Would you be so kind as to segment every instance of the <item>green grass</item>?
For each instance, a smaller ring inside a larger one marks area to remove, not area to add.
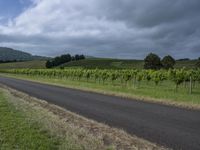
[[[25,149],[34,150],[51,150],[58,149],[58,139],[54,137],[52,137],[49,133],[44,131],[40,129],[40,124],[33,122],[27,119],[26,115],[18,110],[11,104],[7,101],[7,99],[3,93],[4,92],[0,91],[0,149],[4,150],[10,150],[14,149],[27,150]]]
[[[196,88],[194,89],[192,94],[189,94],[189,89],[184,87],[182,84],[179,88],[177,93],[176,91],[175,93],[175,84],[169,81],[162,82],[162,83],[157,86],[152,82],[142,82],[137,84],[137,87],[133,87],[133,85],[123,86],[118,83],[115,83],[115,85],[110,84],[112,83],[106,84],[100,84],[93,82],[79,81],[75,81],[71,79],[67,79],[63,78],[63,79],[50,78],[38,76],[16,75],[8,75],[16,78],[20,78],[40,82],[57,85],[73,88],[81,89],[85,90],[114,95],[126,97],[142,99],[158,101],[165,102],[167,103],[170,102],[182,103],[188,105],[192,104],[199,105],[200,103],[200,86],[196,84]]]
[[[197,60],[191,60],[187,61],[177,61],[175,67],[176,68],[183,68],[184,67],[190,69],[194,69],[196,66]]]
[[[6,63],[0,63],[0,69],[27,69],[25,68],[34,69],[41,69],[46,68],[45,65],[46,61],[40,60],[35,60],[33,61],[18,62]]]
[[[62,65],[60,66],[75,68],[80,68],[93,69],[97,68],[102,69],[143,69],[144,63],[144,61],[142,60],[131,60],[119,59],[115,59],[97,58],[88,58],[88,59],[77,61],[73,61]],[[182,68],[184,67],[189,69],[194,68],[197,62],[197,60],[190,60],[188,61],[177,61],[175,66],[173,67],[178,68]]]

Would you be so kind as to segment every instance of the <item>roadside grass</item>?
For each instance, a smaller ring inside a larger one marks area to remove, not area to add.
[[[11,150],[17,150],[15,149],[24,150],[54,150],[58,149],[63,150],[124,150],[128,149],[135,150],[141,149],[148,150],[163,150],[167,148],[165,148],[149,142],[143,139],[141,139],[135,136],[131,136],[122,130],[110,127],[106,125],[90,120],[68,111],[62,108],[52,104],[50,104],[45,101],[34,98],[26,94],[7,87],[3,85],[0,85],[0,149]]]
[[[38,82],[50,84],[72,88],[101,93],[106,94],[119,96],[138,99],[147,101],[160,102],[165,104],[169,104],[178,105],[186,107],[198,107],[199,109],[200,99],[200,86],[198,85],[193,89],[193,93],[189,95],[189,88],[186,88],[182,86],[179,87],[177,92],[175,92],[175,84],[169,81],[167,81],[163,82],[156,86],[154,83],[150,82],[142,82],[137,84],[137,87],[132,86],[134,85],[123,86],[119,84],[115,83],[117,85],[112,85],[112,83],[108,84],[101,84],[93,82],[87,82],[82,80],[80,81],[76,81],[71,79],[61,78],[63,79],[57,78],[51,78],[39,76],[16,75],[7,74],[3,74],[4,76],[8,76],[16,78],[30,80]]]
[[[94,150],[109,149],[113,150],[114,149],[112,145],[104,145],[102,141],[96,137],[94,137],[81,128],[77,128],[70,123],[64,124],[64,122],[61,118],[44,108],[49,106],[44,103],[42,107],[36,103],[33,99],[23,94],[22,97],[28,99],[26,100],[18,97],[18,95],[14,95],[10,94],[7,90],[0,88],[0,150],[17,150],[15,149],[23,150],[76,150],[82,150],[89,149]]]
[[[59,139],[50,135],[49,133],[41,129],[39,124],[35,122],[28,120],[24,114],[18,110],[11,104],[7,101],[7,99],[1,89],[0,94],[0,149],[11,149],[9,150],[16,149],[24,150],[27,149],[33,150],[38,149],[39,150],[50,149],[48,150],[58,149]]]
[[[32,61],[17,62],[5,63],[0,63],[0,69],[23,69],[27,68],[32,69],[41,69],[46,68],[45,65],[46,61],[42,60],[34,60]]]

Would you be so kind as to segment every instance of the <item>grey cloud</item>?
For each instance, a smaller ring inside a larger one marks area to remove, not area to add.
[[[65,52],[76,53],[82,53],[95,56],[104,57],[131,58],[135,58],[139,59],[145,57],[146,53],[153,52],[157,53],[161,56],[169,54],[177,58],[186,57],[197,58],[200,54],[200,1],[198,0],[166,0],[97,0],[88,2],[80,0],[80,3],[70,5],[71,1],[69,0],[67,4],[64,0],[62,6],[58,4],[54,5],[52,10],[47,12],[53,12],[48,15],[53,17],[49,18],[51,19],[43,17],[44,21],[42,22],[32,22],[36,24],[38,33],[23,34],[15,33],[15,25],[12,29],[12,33],[6,33],[5,27],[0,30],[0,45],[9,45],[37,54],[54,56]],[[61,15],[53,16],[57,13],[59,13],[59,7],[70,7],[71,8],[64,8],[60,9]],[[35,26],[28,25],[29,30],[35,27]],[[40,11],[36,13],[40,16]],[[47,4],[51,3],[49,0]]]

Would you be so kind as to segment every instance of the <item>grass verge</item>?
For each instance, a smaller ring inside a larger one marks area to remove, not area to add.
[[[47,149],[52,150],[54,149],[58,149],[59,140],[57,137],[53,137],[51,134],[40,128],[40,124],[34,121],[29,119],[23,112],[18,110],[15,106],[8,101],[7,93],[3,92],[1,88],[0,93],[0,149],[19,149],[23,150],[28,149],[42,149],[40,150]]]
[[[1,85],[0,91],[0,110],[4,116],[12,116],[10,117],[5,117],[5,119],[0,121],[1,126],[0,127],[0,145],[4,144],[4,149],[39,149],[46,150],[44,149],[83,150],[111,150],[118,149],[122,150],[125,149],[136,150],[140,149],[149,150],[165,149],[154,144],[139,138],[129,135],[123,131],[118,129],[112,128],[103,124],[98,123],[75,114],[67,111],[57,106],[50,104],[45,101],[40,100],[29,96],[25,94]],[[14,140],[8,140],[9,138]],[[38,147],[41,145],[43,147]]]
[[[130,86],[126,87],[120,86],[114,86],[110,84],[98,84],[93,82],[79,81],[71,80],[63,78],[64,79],[50,78],[39,76],[18,75],[8,74],[1,74],[1,75],[9,77],[15,77],[13,78],[23,79],[36,82],[43,83],[60,86],[87,91],[95,92],[105,94],[117,96],[134,99],[146,101],[148,102],[159,103],[167,105],[176,106],[185,108],[190,109],[200,109],[200,89],[199,87],[194,90],[192,94],[188,94],[188,92],[184,87],[180,87],[178,92],[174,92],[173,84],[168,82],[164,82],[161,84],[157,86],[152,86],[152,84],[147,84],[146,82],[142,83],[140,83],[140,87],[139,88],[135,88]]]

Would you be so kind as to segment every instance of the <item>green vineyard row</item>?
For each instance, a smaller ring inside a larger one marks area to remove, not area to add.
[[[122,85],[130,85],[131,82],[134,85],[142,81],[153,82],[157,85],[162,82],[165,81],[172,81],[174,84],[177,91],[178,88],[180,84],[187,83],[194,84],[200,82],[200,70],[192,70],[180,69],[158,70],[133,70],[127,69],[123,70],[97,69],[11,69],[9,70],[0,70],[1,73],[23,74],[28,75],[36,75],[49,77],[68,78],[75,80],[77,80],[94,81],[98,83],[103,83],[103,84],[107,83],[111,84],[116,82],[117,81]]]

